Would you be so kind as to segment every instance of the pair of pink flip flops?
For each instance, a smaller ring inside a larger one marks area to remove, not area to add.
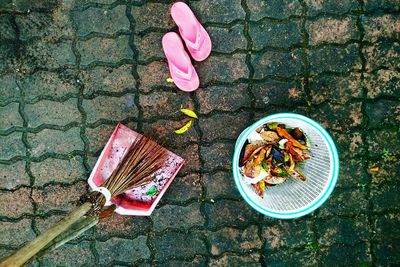
[[[184,2],[176,2],[171,8],[171,16],[179,28],[179,32],[186,45],[187,48],[192,57],[197,61],[202,61],[208,57],[211,51],[211,40],[207,32],[197,19],[189,7]],[[189,56],[185,50],[181,39],[177,33],[173,32],[169,32],[163,36],[162,43],[163,49],[167,59],[171,76],[177,87],[182,90],[188,92],[196,90],[199,86],[199,78]]]

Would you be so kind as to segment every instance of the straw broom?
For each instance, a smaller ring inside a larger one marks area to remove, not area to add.
[[[115,208],[115,204],[105,208],[106,198],[104,194],[99,192],[93,192],[84,197],[87,200],[67,216],[49,229],[11,255],[6,258],[0,263],[0,267],[21,266],[34,258],[62,245],[98,223],[100,219],[110,216]],[[106,188],[112,197],[118,196],[126,191],[149,182],[153,179],[153,175],[164,166],[167,155],[167,150],[161,146],[145,137],[137,137],[133,142],[128,151],[117,167],[106,181],[101,186]]]

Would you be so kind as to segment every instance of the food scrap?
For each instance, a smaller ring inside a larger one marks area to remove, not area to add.
[[[193,124],[193,120],[190,120],[190,121],[185,124],[185,125],[180,128],[176,130],[175,131],[176,134],[182,134],[186,132],[192,125]]]
[[[185,125],[180,128],[176,130],[175,131],[176,134],[182,134],[189,130],[193,123],[193,119],[198,119],[198,117],[196,113],[192,110],[188,108],[182,108],[182,107],[178,110],[181,112],[192,119],[185,124]]]
[[[310,158],[309,150],[310,148],[310,142],[308,138],[300,128],[295,128],[291,129],[287,128],[285,124],[280,124],[276,122],[271,122],[258,128],[249,135],[247,143],[242,150],[239,166],[245,181],[253,186],[257,194],[262,197],[266,187],[276,185],[285,182],[289,176],[301,181],[305,181],[306,177],[298,168],[298,164]]]

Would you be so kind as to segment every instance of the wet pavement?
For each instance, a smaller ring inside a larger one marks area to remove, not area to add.
[[[213,43],[212,55],[205,61],[195,64],[202,85],[195,93],[183,93],[166,80],[170,76],[160,43],[163,33],[177,29],[169,15],[170,1],[116,1],[112,0],[56,1],[5,0],[0,3],[0,204],[0,256],[7,255],[51,225],[74,207],[74,201],[88,190],[85,180],[117,122],[121,122],[153,138],[188,161],[151,217],[111,217],[76,240],[34,262],[30,266],[304,266],[387,266],[400,264],[400,182],[400,127],[400,0],[268,0],[214,0],[190,1],[190,5],[209,32]],[[231,157],[235,140],[242,130],[258,119],[277,112],[296,112],[315,119],[328,129],[338,146],[341,162],[341,172],[338,184],[330,199],[314,213],[300,219],[285,221],[264,217],[247,206],[236,190],[231,173]],[[176,111],[182,106],[192,106],[200,117],[187,133],[177,136],[173,131],[182,125],[182,115]],[[374,166],[380,167],[376,173],[369,170]]]

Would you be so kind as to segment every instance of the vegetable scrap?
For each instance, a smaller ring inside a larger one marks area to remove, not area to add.
[[[180,128],[176,130],[175,131],[176,134],[182,134],[189,130],[189,129],[192,125],[193,124],[193,120],[190,120],[190,121],[185,124],[185,125]]]
[[[263,197],[266,187],[280,184],[286,181],[288,177],[292,177],[300,181],[305,181],[306,177],[298,168],[299,163],[311,158],[309,152],[310,147],[310,143],[309,139],[300,128],[295,128],[291,129],[287,128],[285,124],[280,124],[276,122],[270,122],[258,128],[249,135],[247,143],[243,148],[241,152],[239,167],[244,179],[246,183],[251,184],[259,196]]]
[[[379,166],[374,166],[370,168],[370,171],[373,172],[379,172],[380,169]]]
[[[170,77],[169,77],[166,79],[167,83],[173,83],[174,82],[172,78]]]

